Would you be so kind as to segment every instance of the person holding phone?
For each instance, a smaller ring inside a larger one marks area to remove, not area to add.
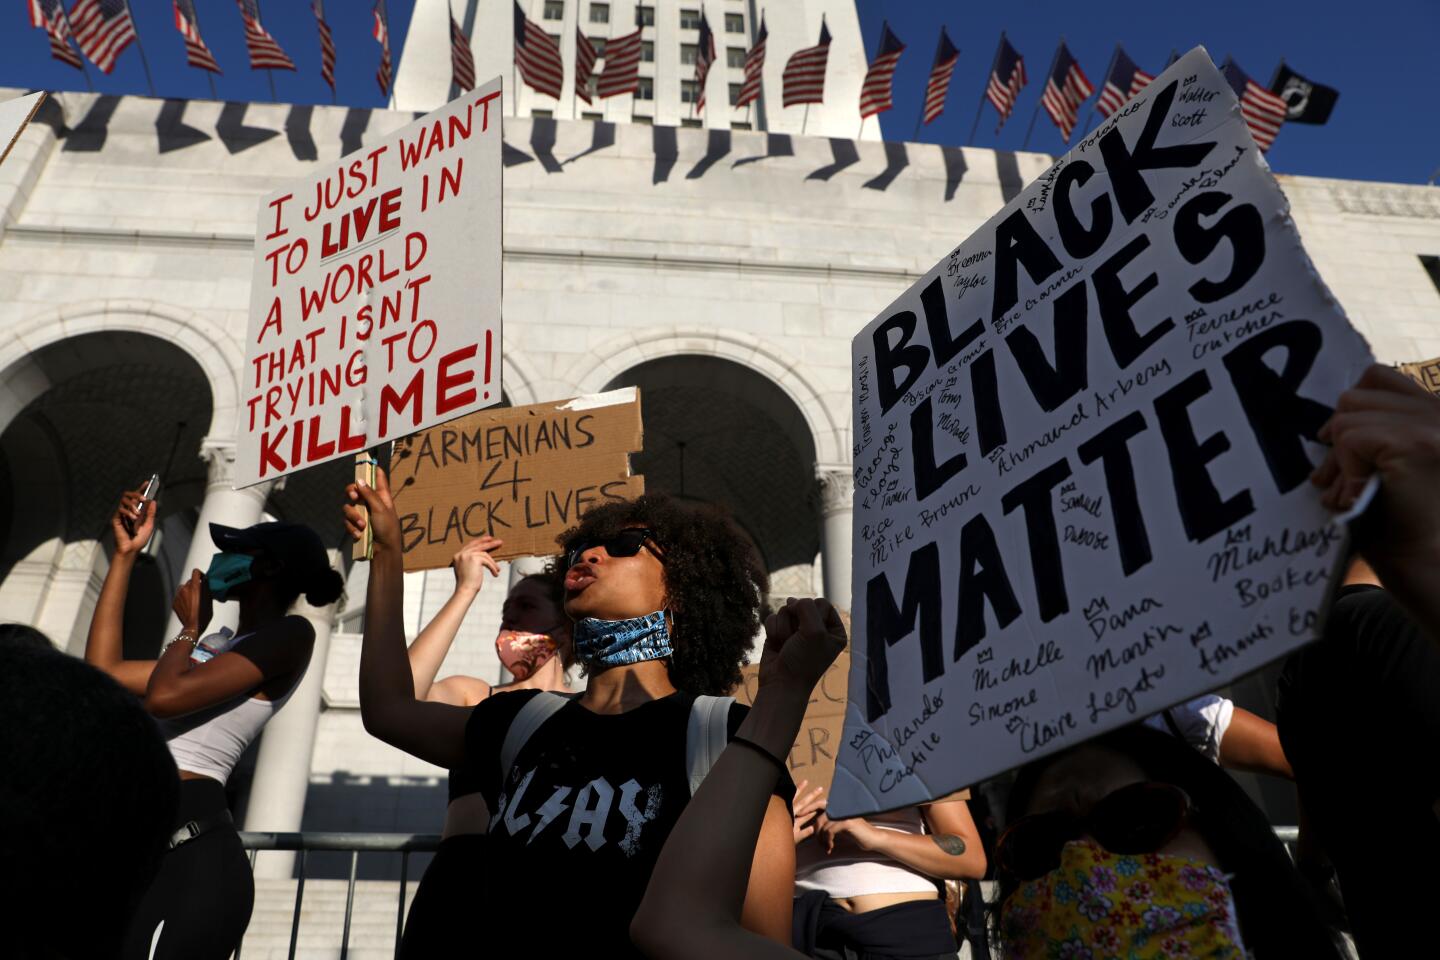
[[[210,534],[219,549],[205,573],[194,569],[173,602],[183,630],[162,644],[157,660],[126,659],[123,654],[123,611],[134,561],[153,535],[159,504],[144,501],[142,488],[124,493],[110,523],[116,547],[90,627],[84,658],[137,696],[158,723],[180,773],[180,808],[159,872],[139,902],[121,956],[149,960],[224,960],[238,947],[253,908],[253,878],[226,803],[224,785],[242,753],[289,698],[308,666],[315,636],[310,622],[288,611],[302,593],[311,605],[322,606],[337,600],[344,586],[315,531],[297,524],[262,523],[241,530],[211,523]],[[238,629],[205,634],[214,601],[240,603]]]
[[[372,530],[374,549],[368,590],[359,687],[363,721],[371,734],[428,762],[452,769],[468,764],[476,770],[489,825],[484,861],[485,888],[468,915],[475,929],[505,931],[537,956],[581,948],[608,957],[638,956],[628,929],[664,840],[747,711],[722,697],[740,681],[740,667],[759,629],[766,577],[749,543],[723,515],[654,494],[595,507],[563,537],[566,602],[577,658],[590,676],[586,691],[575,699],[531,690],[496,694],[470,708],[416,698],[402,624],[403,584],[400,527],[385,475],[377,471],[375,486],[350,485],[345,520],[354,537]],[[789,942],[794,853],[788,805],[794,791],[787,775],[776,773],[759,838],[746,853],[752,864],[743,910],[746,927],[780,943]],[[533,915],[561,877],[567,890],[562,922],[515,924]]]

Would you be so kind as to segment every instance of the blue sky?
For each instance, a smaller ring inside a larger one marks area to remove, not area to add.
[[[1057,43],[1061,35],[1097,87],[1117,41],[1143,67],[1156,73],[1173,50],[1204,44],[1218,62],[1228,53],[1259,82],[1267,82],[1280,57],[1313,80],[1337,87],[1342,93],[1332,120],[1325,126],[1286,125],[1268,157],[1281,173],[1422,183],[1440,167],[1440,124],[1435,123],[1432,58],[1440,29],[1440,5],[1431,0],[1370,0],[1366,3],[1211,0],[1203,4],[1030,1],[1003,3],[858,0],[867,50],[874,51],[884,19],[908,46],[900,61],[895,80],[895,108],[880,118],[886,138],[911,140],[941,23],[962,51],[943,117],[921,131],[920,141],[1019,149]],[[224,100],[270,100],[272,78],[279,101],[328,104],[332,95],[319,76],[319,49],[309,3],[304,0],[267,0],[261,5],[267,27],[297,63],[298,72],[249,70],[237,6],[232,0],[195,0],[203,32],[225,73],[215,79],[215,93]],[[6,0],[0,14],[0,86],[85,90],[81,73],[50,58],[43,31],[29,29],[25,0]],[[336,38],[338,102],[349,105],[382,106],[383,100],[374,78],[380,50],[371,35],[370,0],[330,0],[326,12]],[[209,98],[207,75],[185,65],[182,39],[173,26],[170,0],[130,0],[159,95]],[[1030,80],[1014,115],[997,136],[993,109],[986,106],[974,140],[968,138],[1001,29],[1025,58]],[[115,93],[145,93],[148,87],[138,50],[130,48],[109,77],[88,68],[95,89]],[[389,0],[393,50],[398,63],[414,0]],[[1057,130],[1042,113],[1036,124],[1029,148],[1054,153],[1065,149]],[[772,44],[771,57],[789,55]]]

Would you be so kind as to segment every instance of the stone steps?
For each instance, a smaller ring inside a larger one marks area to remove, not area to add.
[[[398,881],[362,880],[356,882],[347,956],[351,960],[391,960],[394,955]],[[241,949],[241,960],[284,960],[288,957],[297,883],[295,879],[255,878],[255,906]],[[347,881],[306,879],[295,956],[301,960],[339,960],[344,927]],[[407,913],[418,885],[418,877],[407,882]]]

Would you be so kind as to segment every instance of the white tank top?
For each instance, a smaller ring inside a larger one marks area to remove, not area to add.
[[[797,847],[795,886],[801,890],[821,890],[833,899],[878,894],[935,893],[937,888],[931,879],[882,854],[859,849],[851,843],[830,856],[826,854],[821,843],[812,837]],[[876,828],[917,835],[923,832],[922,816],[919,807],[910,807],[865,818]]]
[[[279,699],[265,700],[254,697],[240,697],[188,715],[158,721],[177,767],[181,770],[204,775],[224,784],[240,757],[258,735],[272,715],[286,703],[298,685],[299,677]],[[199,646],[216,654],[232,648],[249,634],[229,638],[227,631],[205,636]]]

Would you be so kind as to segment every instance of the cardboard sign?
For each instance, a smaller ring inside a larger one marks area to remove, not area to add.
[[[260,204],[245,367],[239,419],[238,486],[245,486],[331,460],[501,402],[501,104],[498,78],[375,144],[321,167],[317,174],[266,197]]]
[[[0,164],[2,164],[20,135],[38,110],[46,97],[45,92],[38,92],[0,103]]]
[[[847,651],[842,653],[826,672],[812,692],[797,739],[786,759],[792,778],[797,784],[804,779],[810,781],[807,791],[819,787],[830,788],[843,727],[847,698],[846,687],[850,670],[850,655]],[[742,669],[742,683],[732,692],[738,702],[752,706],[758,687],[758,664],[749,664]]]
[[[833,817],[860,815],[923,802],[1221,686],[1311,639],[1346,538],[1307,479],[1325,449],[1313,441],[1339,395],[1370,362],[1370,351],[1324,288],[1303,250],[1283,196],[1248,133],[1235,97],[1203,49],[1197,47],[1106,121],[888,308],[854,339],[854,639],[846,725],[830,800]]]
[[[483,411],[406,438],[396,443],[391,460],[390,484],[401,523],[405,570],[421,570],[447,566],[464,542],[486,534],[504,540],[504,547],[493,554],[500,558],[557,554],[556,538],[593,507],[643,494],[644,479],[630,472],[629,454],[644,448],[640,396],[635,387],[560,402]]]
[[[1426,361],[1412,362],[1404,362],[1397,365],[1397,369],[1403,374],[1410,378],[1432,395],[1440,396],[1440,357]]]

